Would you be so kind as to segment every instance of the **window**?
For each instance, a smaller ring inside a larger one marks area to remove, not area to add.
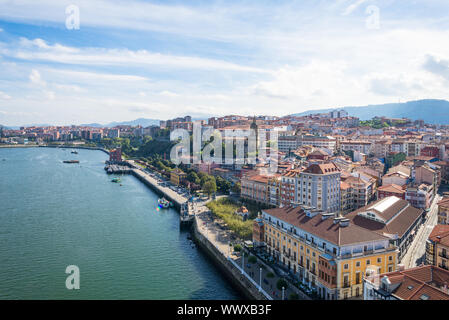
[[[366,260],[366,265],[370,265],[370,260],[368,260],[370,259]]]
[[[360,261],[357,261],[356,263],[356,267],[360,267],[361,264]]]
[[[393,256],[390,255],[388,258],[390,262],[391,261],[393,260]]]
[[[381,263],[382,259],[381,258],[377,258],[377,263]]]
[[[349,265],[348,264],[344,264],[344,268],[346,271],[349,267]]]

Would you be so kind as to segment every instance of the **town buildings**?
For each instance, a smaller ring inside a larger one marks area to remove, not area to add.
[[[420,266],[414,268],[379,274],[374,273],[364,279],[364,300],[449,300],[449,292],[448,288],[449,278],[449,271],[433,266]]]
[[[437,224],[433,229],[427,241],[426,246],[426,264],[433,265],[446,270],[449,270],[449,225],[443,225]]]
[[[360,225],[360,221],[355,222],[355,217],[345,218],[304,206],[288,207],[263,210],[261,218],[265,228],[265,243],[267,252],[279,263],[289,270],[296,277],[310,286],[316,288],[322,299],[345,299],[355,297],[360,298],[363,292],[362,283],[366,268],[372,265],[376,265],[384,272],[396,270],[398,260],[398,254],[397,247],[390,243],[389,237]],[[357,220],[369,220],[359,215]],[[260,220],[256,226],[260,227]]]

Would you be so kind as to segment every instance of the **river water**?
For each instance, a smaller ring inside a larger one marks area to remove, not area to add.
[[[241,297],[206,256],[187,239],[187,232],[179,230],[179,214],[173,209],[157,210],[157,195],[132,176],[121,176],[121,183],[111,183],[111,177],[104,172],[104,165],[107,155],[101,151],[79,150],[77,155],[71,153],[71,149],[41,148],[0,148],[0,299],[237,299]],[[69,264],[77,266],[80,271],[80,290],[70,290],[66,288],[66,268]],[[80,164],[63,164],[62,160],[79,160]]]

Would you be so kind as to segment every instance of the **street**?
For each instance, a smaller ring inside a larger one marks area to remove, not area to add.
[[[438,208],[437,203],[441,200],[442,196],[437,194],[434,199],[431,205],[431,208],[427,215],[427,219],[425,223],[419,228],[418,232],[403,258],[402,258],[401,262],[405,267],[406,269],[415,267],[424,263],[425,263],[426,240],[427,240],[433,228],[437,224]]]

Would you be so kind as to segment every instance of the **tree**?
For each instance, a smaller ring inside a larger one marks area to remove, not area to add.
[[[232,192],[240,194],[241,192],[241,184],[237,182],[237,183],[234,184],[231,189]]]
[[[193,171],[191,171],[187,176],[187,180],[198,185],[202,182],[201,181],[197,174]]]
[[[209,180],[205,182],[203,186],[203,190],[205,191],[208,196],[209,197],[211,197],[209,196],[217,191],[217,187],[215,181],[211,180]]]
[[[257,262],[257,258],[255,256],[251,256],[248,258],[248,262],[252,264],[255,264]]]
[[[276,287],[277,285],[278,290],[282,290],[283,286],[286,290],[288,286],[288,285],[287,281],[284,279],[279,279],[277,282]]]

